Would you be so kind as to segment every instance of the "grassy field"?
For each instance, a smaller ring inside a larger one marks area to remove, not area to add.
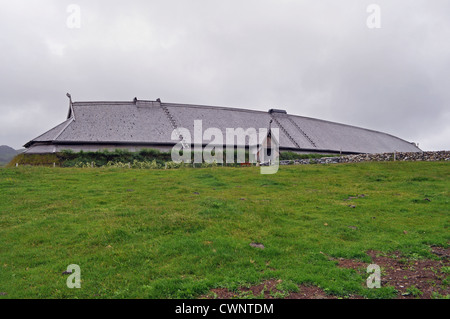
[[[385,252],[397,251],[418,258],[437,258],[430,253],[430,245],[449,246],[449,213],[450,165],[445,162],[386,162],[375,163],[291,166],[281,167],[276,175],[261,175],[258,168],[213,168],[168,170],[44,168],[34,167],[0,168],[0,298],[195,298],[208,293],[211,288],[224,287],[235,290],[239,285],[256,284],[268,279],[283,279],[282,290],[295,290],[298,283],[320,286],[326,293],[344,297],[352,293],[372,298],[389,298],[394,295],[393,288],[369,289],[364,287],[365,277],[350,269],[340,268],[329,257],[356,258],[368,262],[367,249]],[[67,276],[61,274],[71,263],[81,267],[81,289],[69,289],[66,285]],[[250,247],[251,242],[264,244],[265,249]]]

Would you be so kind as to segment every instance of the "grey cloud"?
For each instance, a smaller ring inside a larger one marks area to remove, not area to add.
[[[181,1],[134,1],[130,4],[122,1],[41,1],[37,3],[23,1],[3,2],[0,14],[0,67],[0,144],[8,144],[16,148],[64,120],[67,113],[66,91],[71,92],[75,100],[130,100],[135,96],[144,99],[161,98],[165,101],[243,107],[264,110],[274,107],[284,108],[290,113],[320,118],[380,130],[419,143],[423,149],[449,149],[449,113],[450,29],[448,1],[360,1],[295,1],[285,0],[209,1],[203,0]],[[367,4],[377,2],[382,8],[382,29],[371,30],[365,26]],[[72,2],[81,6],[81,29],[66,28],[67,7]]]

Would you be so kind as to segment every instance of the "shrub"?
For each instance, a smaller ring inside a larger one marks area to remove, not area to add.
[[[182,162],[178,163],[171,161],[165,163],[165,168],[168,169],[174,169],[184,167],[186,166],[185,163]]]
[[[92,168],[96,167],[96,166],[95,162],[79,162],[75,164],[74,167],[79,168]]]
[[[208,163],[206,162],[202,163],[201,167],[205,167],[203,168],[210,167],[217,167],[217,162],[215,161],[211,162],[213,163]]]

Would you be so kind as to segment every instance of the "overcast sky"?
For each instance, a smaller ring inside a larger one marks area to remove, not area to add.
[[[68,109],[66,92],[70,92],[74,101],[107,100],[157,99],[169,102],[238,107],[267,111],[271,108],[285,109],[290,113],[349,124],[382,131],[418,143],[423,150],[450,150],[450,0],[388,0],[384,1],[346,0],[163,0],[131,1],[50,1],[0,0],[0,143],[17,148],[65,120]],[[366,12],[371,3],[380,7],[380,28],[369,28],[366,20],[373,23],[374,11]],[[80,20],[71,9],[70,4],[76,4],[80,10]]]

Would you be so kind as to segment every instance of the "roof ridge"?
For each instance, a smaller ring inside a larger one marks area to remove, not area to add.
[[[221,109],[222,110],[232,111],[249,112],[262,113],[264,114],[269,112],[267,111],[257,110],[240,107],[218,106],[213,105],[191,104],[182,103],[168,102],[160,102],[162,105],[175,107],[173,106],[179,106],[195,108]],[[75,105],[87,105],[91,104],[98,105],[137,105],[132,101],[78,101],[72,103]],[[151,100],[137,100],[140,102],[148,103],[153,102],[158,102]]]
[[[95,104],[100,105],[98,104],[113,105],[124,105],[122,104],[130,105],[134,105],[136,104],[132,101],[76,101],[78,102],[73,102],[73,105],[82,105],[91,104]],[[149,101],[141,101],[140,99],[140,102],[151,102]]]
[[[215,106],[205,105],[192,104],[174,103],[162,102],[161,104],[165,104],[167,106],[179,106],[195,108],[201,108],[218,109],[230,111],[251,112],[269,114],[268,111],[255,110],[238,107]]]

